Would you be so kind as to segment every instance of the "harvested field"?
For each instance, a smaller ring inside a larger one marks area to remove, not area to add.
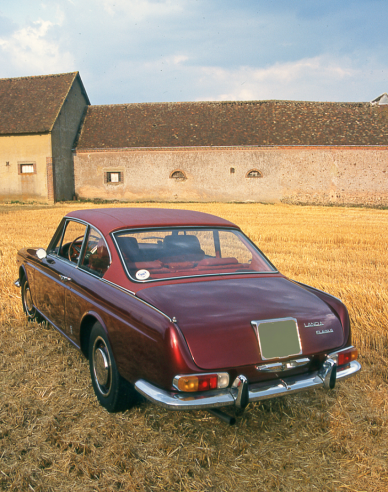
[[[283,273],[292,278],[327,291],[342,299],[349,308],[353,330],[353,341],[361,353],[362,372],[354,378],[339,384],[333,392],[315,390],[251,405],[232,428],[206,412],[172,413],[142,401],[124,413],[108,414],[97,402],[91,386],[87,361],[51,327],[27,323],[23,315],[19,290],[12,285],[17,276],[15,257],[17,250],[26,246],[46,246],[62,216],[74,208],[98,208],[90,204],[69,203],[49,206],[2,205],[0,211],[0,490],[45,492],[138,491],[329,491],[388,491],[388,210],[249,204],[184,204],[163,206],[191,209],[213,213],[237,223]]]

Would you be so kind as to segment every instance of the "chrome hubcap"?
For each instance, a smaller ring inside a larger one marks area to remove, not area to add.
[[[34,314],[34,310],[31,293],[28,283],[25,283],[24,286],[24,297],[23,295],[25,309],[28,315],[31,316]]]
[[[93,354],[93,367],[94,371],[95,381],[102,395],[107,396],[109,395],[111,388],[111,364],[110,360],[109,353],[104,340],[100,336],[94,341]]]

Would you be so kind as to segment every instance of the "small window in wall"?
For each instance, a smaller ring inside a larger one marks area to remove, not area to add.
[[[256,169],[252,169],[246,174],[246,178],[262,178],[263,176],[263,175],[260,171]]]
[[[170,178],[179,181],[185,181],[187,178],[184,172],[180,170],[175,170],[170,174]]]
[[[119,171],[110,171],[104,173],[104,182],[107,183],[122,183],[123,181],[123,172]]]
[[[235,173],[235,169],[236,168],[232,167],[230,169],[230,174],[234,174]]]
[[[35,174],[36,172],[36,164],[34,163],[18,163],[18,170],[19,174]]]

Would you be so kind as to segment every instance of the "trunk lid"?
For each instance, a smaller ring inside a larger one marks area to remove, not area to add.
[[[257,278],[229,278],[164,285],[150,286],[138,292],[137,296],[151,304],[172,318],[176,317],[177,323],[185,338],[195,362],[202,369],[210,370],[255,364],[262,362],[257,336],[252,326],[251,321],[296,317],[302,349],[301,357],[332,350],[342,345],[344,337],[342,325],[330,307],[313,293],[283,277],[266,277]]]

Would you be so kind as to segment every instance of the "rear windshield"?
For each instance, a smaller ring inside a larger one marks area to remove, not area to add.
[[[277,271],[252,243],[239,231],[226,229],[194,228],[176,228],[172,229],[127,230],[114,233],[114,238],[127,272],[132,279],[139,281],[146,281],[193,276],[229,274],[276,272]]]

